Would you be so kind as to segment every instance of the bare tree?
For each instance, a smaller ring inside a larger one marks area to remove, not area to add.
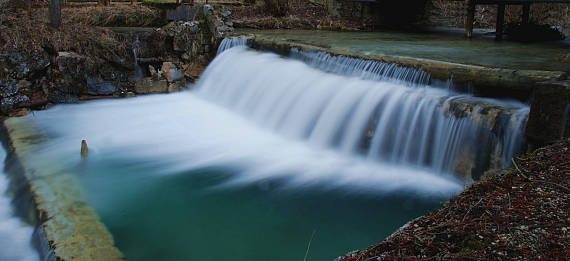
[[[59,28],[61,24],[61,14],[62,0],[50,0],[48,10],[48,16],[49,24],[55,28]]]

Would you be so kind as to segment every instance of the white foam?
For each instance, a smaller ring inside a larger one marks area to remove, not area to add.
[[[9,182],[4,172],[4,161],[6,154],[4,148],[0,148],[0,158],[1,160],[0,169],[2,169],[2,173],[0,173],[0,260],[16,260],[20,261],[35,260],[39,260],[39,256],[36,250],[32,246],[31,241],[34,228],[14,215],[13,207],[10,198],[7,194]]]
[[[317,146],[301,141],[288,139],[262,128],[226,109],[206,101],[189,92],[141,97],[125,100],[96,101],[80,105],[62,105],[30,116],[46,131],[56,136],[37,154],[48,161],[56,160],[68,166],[75,166],[80,162],[79,149],[81,139],[86,139],[89,146],[89,157],[118,160],[146,160],[150,166],[157,165],[162,168],[155,176],[182,173],[190,170],[211,167],[230,168],[234,175],[227,185],[240,185],[274,179],[286,180],[284,186],[291,188],[311,186],[342,189],[348,191],[386,192],[404,190],[422,193],[447,195],[459,192],[462,188],[461,184],[450,176],[440,175],[418,168],[399,166],[367,160],[361,157]]]

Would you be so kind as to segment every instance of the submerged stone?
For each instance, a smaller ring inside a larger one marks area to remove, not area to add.
[[[154,80],[150,77],[145,77],[135,82],[135,93],[140,94],[141,94],[164,93],[168,91],[168,84],[166,80]]]

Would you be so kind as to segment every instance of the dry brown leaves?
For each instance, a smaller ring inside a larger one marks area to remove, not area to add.
[[[462,259],[489,260],[493,259],[514,260],[542,259],[549,260],[568,260],[570,253],[570,243],[568,231],[570,227],[570,189],[570,138],[559,143],[540,149],[530,156],[515,160],[516,166],[512,169],[473,185],[440,209],[431,214],[413,221],[405,228],[377,245],[363,251],[344,256],[340,260],[376,260],[377,256],[384,260],[409,259]]]
[[[30,19],[25,11],[17,11],[7,12],[0,14],[0,18],[2,22],[0,38],[0,52],[6,52],[17,51],[23,53],[34,53],[47,51],[53,53],[60,51],[71,51],[91,57],[96,57],[105,59],[112,61],[120,57],[129,57],[131,51],[129,39],[125,39],[114,33],[106,29],[86,25],[77,23],[70,20],[70,9],[64,9],[62,13],[62,24],[60,28],[56,29],[48,25],[45,19],[47,10],[43,9],[35,9]]]
[[[232,12],[231,17],[235,27],[242,28],[265,29],[305,29],[312,30],[316,29],[337,30],[347,30],[352,31],[364,29],[361,21],[353,21],[348,19],[336,18],[330,16],[325,6],[304,0],[294,0],[289,2],[289,9],[284,17],[275,17],[270,14],[263,5],[239,5],[230,7]]]

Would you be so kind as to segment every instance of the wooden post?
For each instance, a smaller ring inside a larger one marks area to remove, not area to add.
[[[472,38],[474,20],[475,12],[475,1],[473,0],[466,0],[466,12],[465,23],[466,37],[468,38]]]
[[[32,14],[32,0],[27,0],[27,10],[28,16],[31,20]]]
[[[59,28],[61,24],[61,8],[62,0],[50,0],[48,10],[48,16],[49,24],[55,28]]]
[[[530,22],[530,3],[524,3],[523,5],[522,22],[523,26],[525,24],[529,24]]]
[[[502,40],[503,35],[503,31],[505,12],[505,4],[498,4],[497,20],[496,27],[496,40]]]
[[[81,151],[80,153],[83,158],[86,157],[87,157],[88,153],[88,147],[86,141],[87,140],[82,140],[81,145]]]

